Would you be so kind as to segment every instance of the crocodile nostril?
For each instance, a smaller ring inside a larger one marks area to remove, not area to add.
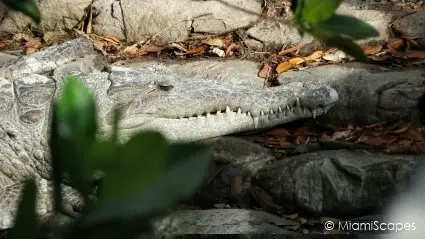
[[[158,87],[159,90],[164,91],[171,91],[174,87],[173,85],[169,84],[159,84]]]
[[[173,82],[168,81],[170,80],[164,79],[166,80],[161,80],[157,82],[156,81],[157,88],[158,90],[163,91],[169,91],[173,89],[174,87]]]

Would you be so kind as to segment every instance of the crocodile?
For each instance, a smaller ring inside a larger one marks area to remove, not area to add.
[[[195,141],[230,134],[263,129],[300,119],[323,115],[338,99],[338,93],[330,87],[314,81],[308,82],[292,82],[286,85],[259,89],[239,84],[231,85],[221,84],[213,80],[181,77],[159,66],[132,68],[114,66],[110,65],[103,70],[79,71],[72,68],[73,61],[94,52],[92,43],[85,38],[79,38],[41,50],[33,54],[21,57],[5,64],[0,70],[0,229],[11,228],[16,210],[16,202],[19,198],[22,184],[27,177],[35,177],[39,187],[37,212],[40,215],[46,215],[52,211],[52,190],[50,178],[51,169],[48,142],[49,122],[51,118],[51,104],[60,94],[67,73],[76,74],[91,90],[97,103],[100,135],[106,135],[111,132],[113,112],[116,106],[122,110],[122,118],[119,125],[120,131],[120,138],[124,139],[141,130],[156,130],[162,132],[169,141]],[[62,189],[65,195],[64,204],[76,212],[81,205],[81,200],[72,188],[64,184]]]

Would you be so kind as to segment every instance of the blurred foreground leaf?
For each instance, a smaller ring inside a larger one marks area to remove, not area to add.
[[[40,23],[41,19],[41,15],[39,10],[37,6],[33,0],[1,0],[7,7],[13,10],[21,12],[28,16],[38,24]]]

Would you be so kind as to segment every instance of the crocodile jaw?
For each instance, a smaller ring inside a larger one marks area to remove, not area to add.
[[[156,118],[149,119],[143,116],[124,119],[120,124],[126,126],[120,130],[123,136],[129,136],[142,130],[153,130],[161,132],[168,139],[172,141],[193,141],[216,137],[230,134],[253,131],[259,129],[265,129],[297,120],[314,117],[324,114],[333,106],[331,105],[323,108],[319,107],[313,110],[299,107],[289,108],[289,107],[276,112],[270,111],[267,113],[262,113],[258,116],[253,117],[250,112],[243,112],[240,109],[236,112],[229,110],[225,112],[220,112],[210,113],[204,116],[191,117],[178,119]]]
[[[108,95],[123,111],[122,118],[120,122],[120,131],[124,137],[129,136],[141,130],[152,130],[161,132],[170,140],[177,141],[192,141],[225,135],[268,128],[296,120],[313,117],[323,114],[338,100],[338,95],[335,90],[317,81],[293,82],[280,86],[260,89],[244,85],[224,85],[217,82],[204,79],[189,79],[177,77],[170,74],[147,68],[135,70],[129,70],[125,68],[112,68],[110,72],[109,79],[112,83],[108,89]],[[107,111],[111,112],[112,107],[106,105]],[[108,114],[104,119],[109,119],[112,114]],[[109,128],[103,131],[110,132]]]

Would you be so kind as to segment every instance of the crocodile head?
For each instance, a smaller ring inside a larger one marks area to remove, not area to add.
[[[108,95],[119,106],[125,110],[121,124],[121,130],[128,133],[146,129],[158,130],[163,133],[171,140],[196,140],[242,132],[268,128],[281,124],[305,118],[314,117],[325,113],[338,99],[338,95],[336,91],[328,86],[315,82],[292,82],[282,86],[260,89],[244,85],[233,85],[207,80],[181,78],[157,70],[146,68],[134,70],[114,67],[110,69],[110,77],[111,85],[108,91]]]

